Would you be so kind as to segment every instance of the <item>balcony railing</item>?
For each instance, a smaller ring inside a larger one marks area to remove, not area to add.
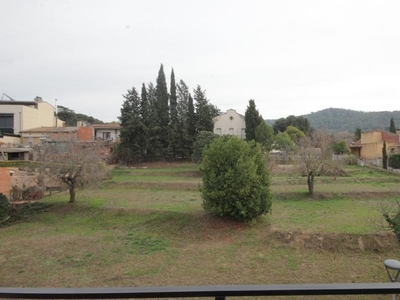
[[[132,287],[110,288],[0,288],[0,298],[29,299],[116,299],[125,298],[129,299],[138,298],[186,298],[199,297],[214,298],[218,300],[226,299],[228,297],[240,297],[245,296],[249,297],[268,296],[311,296],[342,295],[357,295],[400,294],[400,283],[359,283],[355,284],[289,284],[267,285],[226,285],[204,286],[152,287]]]

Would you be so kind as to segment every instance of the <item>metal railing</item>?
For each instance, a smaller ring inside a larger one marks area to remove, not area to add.
[[[148,287],[131,287],[109,288],[0,288],[0,298],[29,299],[106,299],[135,298],[181,298],[204,297],[214,298],[218,300],[226,299],[227,297],[258,296],[303,296],[350,295],[357,295],[400,294],[400,283],[358,283],[356,284],[288,284],[266,285],[226,285],[204,286]]]

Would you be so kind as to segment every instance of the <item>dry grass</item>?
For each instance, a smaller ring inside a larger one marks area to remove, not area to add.
[[[67,203],[68,195],[62,194],[44,200],[53,204],[49,211],[36,216],[27,221],[0,228],[0,285],[16,287],[89,287],[239,284],[307,283],[387,282],[388,278],[383,267],[383,260],[387,258],[397,258],[399,248],[393,235],[373,227],[370,218],[377,215],[376,206],[383,196],[389,201],[394,201],[399,197],[390,190],[368,191],[361,197],[351,198],[339,197],[335,186],[329,190],[329,183],[316,184],[316,192],[326,188],[327,196],[309,200],[300,192],[293,191],[286,200],[278,196],[276,184],[271,185],[276,194],[272,213],[251,226],[231,220],[217,218],[203,212],[198,190],[187,189],[185,185],[174,183],[173,178],[187,177],[191,170],[196,173],[196,166],[184,165],[184,172],[178,164],[164,169],[160,166],[154,170],[156,176],[169,177],[156,188],[148,183],[138,184],[131,178],[125,181],[115,178],[100,189],[83,191],[78,194],[78,201],[74,206]],[[152,177],[152,168],[127,170],[137,173],[131,176]],[[355,296],[351,297],[328,297],[325,299],[386,299],[391,296],[374,297]],[[165,181],[174,185],[174,188],[164,188]],[[198,185],[199,178],[191,177]],[[286,189],[292,188],[290,184],[286,184]],[[284,182],[285,176],[278,180]]]

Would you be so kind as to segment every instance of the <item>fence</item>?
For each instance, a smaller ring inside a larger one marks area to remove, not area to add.
[[[214,298],[217,300],[222,300],[228,297],[241,297],[280,296],[315,296],[338,295],[369,295],[400,294],[400,283],[359,283],[355,284],[289,284],[267,285],[226,285],[204,286],[151,287],[132,287],[110,288],[0,288],[0,298],[29,299],[110,299],[133,298],[186,298],[201,297]]]

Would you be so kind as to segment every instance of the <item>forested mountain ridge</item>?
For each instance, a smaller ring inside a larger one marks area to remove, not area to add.
[[[304,115],[301,116],[305,118],[310,122],[311,127],[318,129],[320,128],[324,128],[328,130],[339,131],[354,131],[358,126],[363,132],[375,130],[389,130],[390,123],[390,119],[393,118],[396,127],[400,129],[400,111],[384,111],[370,112],[356,111],[347,109],[335,108],[328,108],[323,110]],[[268,124],[273,124],[275,120],[266,120]]]

